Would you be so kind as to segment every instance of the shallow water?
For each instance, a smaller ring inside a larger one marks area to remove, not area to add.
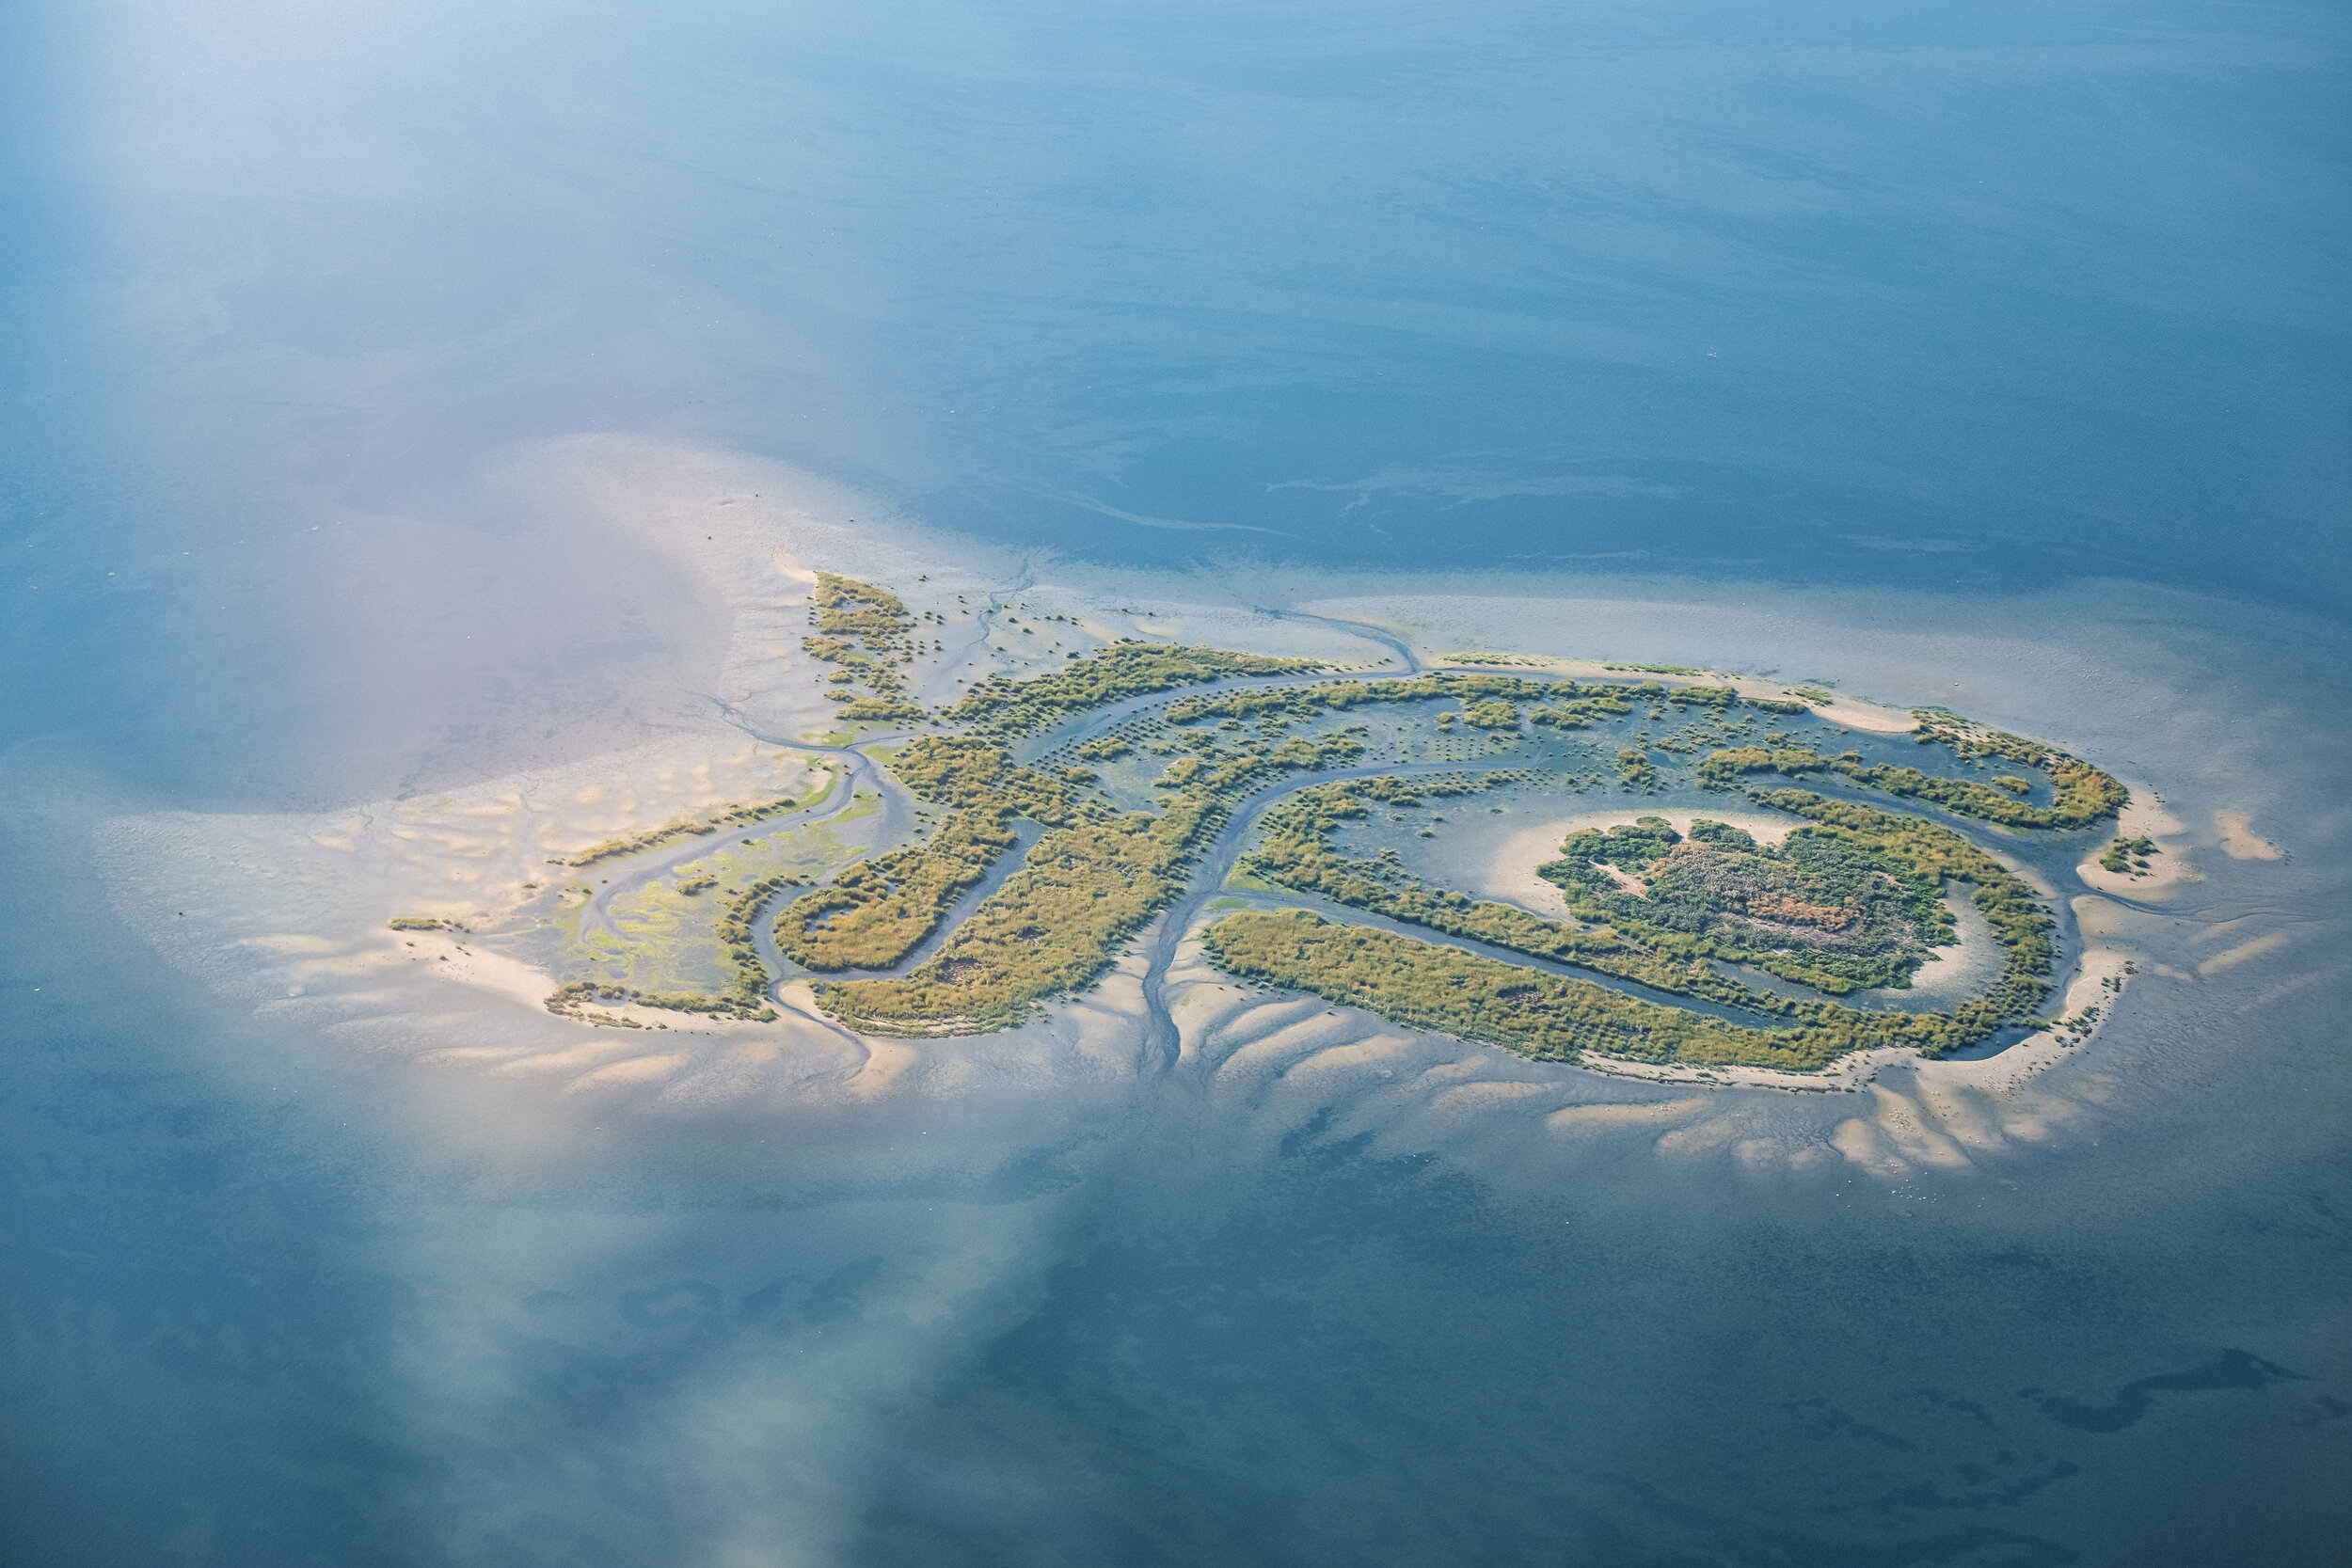
[[[1724,1095],[1715,1122],[1658,1119],[1686,1091],[1619,1083],[1424,1039],[1353,1066],[1315,1045],[1036,1085],[1015,1078],[864,1113],[807,1106],[698,1114],[427,1067],[291,1003],[261,1009],[182,978],[87,894],[90,817],[121,802],[66,799],[20,753],[8,860],[59,915],[10,946],[10,1353],[9,1528],[24,1560],[643,1561],[1422,1561],[1551,1554],[1596,1560],[1943,1562],[2324,1560],[2336,1533],[2352,1369],[2343,1358],[2342,1092],[2329,1015],[2342,1002],[2342,828],[2318,809],[2339,745],[2243,716],[2248,670],[2171,687],[2188,739],[2236,730],[2290,862],[2216,857],[2147,950],[2202,962],[2250,928],[2291,933],[2280,956],[2137,985],[2112,1026],[2044,1082],[2061,1129],[1899,1170],[1787,1156],[1821,1148],[1848,1096]],[[1457,1060],[1597,1122],[1481,1109],[1410,1085],[1458,1077]],[[2246,795],[2238,771],[2162,778],[2176,811]]]
[[[12,1563],[2309,1563],[2340,1556],[2352,1436],[2345,707],[2342,20],[2321,8],[1804,9],[1221,7],[331,12],[226,5],[14,10],[0,34],[9,389],[0,967],[0,1557]],[[434,1063],[430,1046],[556,1026],[388,995],[261,992],[262,949],[178,940],[156,889],[248,896],[274,867],[124,879],[117,825],[175,812],[336,810],[555,769],[707,725],[736,623],[655,479],[701,506],[740,477],[682,460],[616,503],[564,441],[585,432],[787,459],[863,489],[830,511],[1012,582],[1205,562],[1158,586],[1212,614],[1410,594],[1431,646],[1518,647],[1772,671],[2043,735],[2158,791],[2192,832],[2201,880],[2136,914],[2129,941],[2176,972],[2137,977],[2110,1024],[2032,1086],[2042,1124],[1840,1145],[1845,1121],[1927,1107],[1934,1089],[1900,1068],[1853,1096],[1686,1089],[1541,1067],[1309,1006],[1174,1066],[1082,1050],[1066,1017],[1037,1037],[928,1049],[923,1086],[866,1107],[781,1089],[704,1108]],[[2282,861],[2225,853],[2215,813],[2245,813]]]

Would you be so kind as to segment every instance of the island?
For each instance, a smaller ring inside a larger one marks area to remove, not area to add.
[[[1006,1029],[1096,985],[1151,930],[1146,992],[1184,940],[1236,984],[1310,996],[1549,1062],[1749,1067],[1814,1074],[1855,1052],[1891,1050],[1935,1057],[2046,1027],[2063,934],[2052,901],[2008,851],[2035,843],[2100,846],[2113,869],[2145,867],[2152,844],[2113,834],[2129,792],[2103,768],[2053,746],[1928,707],[1864,728],[1830,691],[1676,666],[1614,664],[1569,676],[1527,655],[1448,656],[1425,665],[1402,641],[1369,626],[1359,666],[1132,637],[1062,648],[1060,618],[997,617],[1033,672],[994,671],[927,708],[911,675],[970,606],[916,610],[889,586],[817,572],[802,646],[834,716],[824,735],[779,738],[805,754],[812,783],[549,857],[555,875],[521,908],[471,929],[557,973],[548,1009],[592,1026],[644,1027],[661,1012],[760,1024],[797,1006],[862,1036],[949,1037]],[[1542,897],[1482,895],[1463,886],[1454,848],[1473,813],[1572,817],[1526,879]],[[1972,939],[1983,948],[1979,984],[1914,996],[1918,978]],[[440,918],[398,914],[401,931]]]

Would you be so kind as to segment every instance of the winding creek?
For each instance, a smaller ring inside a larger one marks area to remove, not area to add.
[[[1505,756],[1393,762],[1298,774],[1271,782],[1236,801],[1216,833],[1200,851],[1184,891],[1141,934],[1146,1054],[1161,1076],[1174,1070],[1183,1042],[1168,994],[1168,980],[1183,942],[1214,900],[1260,909],[1292,907],[1613,990],[1630,997],[1767,1028],[1782,1022],[1411,924],[1305,893],[1228,888],[1226,884],[1250,835],[1267,811],[1299,790],[1325,784],[1384,776],[1500,773],[1529,769],[1529,757]],[[613,933],[609,911],[616,900],[707,855],[771,833],[839,821],[868,800],[875,809],[860,821],[863,844],[848,864],[915,839],[920,805],[870,752],[913,737],[911,730],[871,735],[845,746],[769,736],[732,705],[719,703],[725,721],[764,744],[828,758],[835,774],[822,797],[794,811],[619,861],[592,895],[581,924]],[[1015,825],[1016,841],[904,958],[888,967],[844,971],[843,978],[902,977],[933,958],[968,917],[1021,868],[1046,830],[1024,819]],[[1228,679],[1218,689],[1301,687],[1337,680],[1370,681],[1415,677],[1426,670],[1405,639],[1378,626],[1262,609],[1269,616],[1343,630],[1386,649],[1378,669]],[[1011,748],[1018,762],[1067,761],[1070,750],[1195,692],[1152,692],[1093,709]],[[776,946],[772,927],[776,910],[806,888],[788,885],[762,903],[750,916],[755,947],[770,976],[768,994],[774,1005],[854,1040],[857,1037],[838,1022],[787,998],[786,989],[803,980],[829,978],[786,958]],[[1530,672],[1517,667],[1459,665],[1458,673],[1526,677]],[[1850,999],[1850,1005],[1902,1006],[1908,999],[1892,995]],[[2071,927],[2062,898],[2053,900],[2061,920]],[[1929,813],[1964,830],[1969,826],[1937,811]],[[1005,594],[990,594],[990,612],[1001,608]],[[1774,990],[1763,976],[1740,978]]]

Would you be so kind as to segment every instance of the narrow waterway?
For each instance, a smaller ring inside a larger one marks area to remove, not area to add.
[[[1296,775],[1268,784],[1238,801],[1198,859],[1182,895],[1147,927],[1143,936],[1146,1055],[1165,1076],[1181,1056],[1181,1040],[1165,990],[1177,951],[1211,899],[1235,895],[1252,907],[1305,907],[1339,922],[1358,924],[1613,990],[1630,997],[1756,1027],[1785,1027],[1785,1021],[1685,996],[1298,893],[1234,892],[1224,887],[1249,835],[1267,809],[1300,789],[1322,784],[1384,776],[1502,773],[1542,765],[1522,755],[1389,763]],[[841,761],[843,771],[827,801],[807,809],[831,817],[869,789],[881,806],[870,842],[877,847],[911,839],[916,807],[913,798],[863,748],[903,740],[897,733],[845,747],[801,745]],[[949,942],[961,923],[1019,870],[1044,830],[1025,821],[1016,827],[1017,841],[903,958],[885,968],[844,972],[844,977],[894,977],[913,973]],[[1015,746],[1016,755],[1031,763],[1067,761],[1072,749],[1198,691],[1151,692],[1097,709]],[[1238,678],[1218,682],[1216,689],[1301,688],[1333,680],[1369,681],[1420,674],[1423,667],[1408,643],[1384,627],[1271,610],[1268,615],[1343,629],[1385,648],[1400,669]],[[770,974],[769,992],[782,1006],[785,987],[816,974],[782,956],[773,940],[773,912],[801,890],[787,888],[753,914],[755,946]],[[1894,1007],[1928,1006],[1929,1000],[1888,993],[1862,999],[1862,1005]],[[673,854],[631,868],[629,886],[660,874]],[[1778,995],[1813,993],[1743,974],[1740,978]],[[1522,669],[1464,665],[1458,673],[1530,677]],[[1924,814],[1977,839],[1972,824],[1928,807]],[[2074,946],[2071,911],[2058,911],[2061,936],[2070,953]],[[2039,860],[2064,860],[2074,849],[2037,845]],[[1826,793],[1864,799],[1833,781],[1819,781]],[[1997,1050],[2025,1031],[2008,1031],[1985,1049]],[[751,725],[731,708],[729,720],[756,736]],[[992,594],[989,609],[1000,608],[1001,594]]]

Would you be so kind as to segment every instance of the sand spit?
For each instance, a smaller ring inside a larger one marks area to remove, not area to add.
[[[2216,828],[2225,853],[2234,860],[2278,861],[2283,858],[2285,852],[2275,844],[2255,834],[2250,828],[2249,814],[2223,810],[2215,812]]]
[[[1572,680],[1652,680],[1670,687],[1731,686],[1744,698],[1804,702],[1819,717],[1850,729],[1880,734],[1906,734],[1920,727],[1913,712],[1831,693],[1827,699],[1800,697],[1794,689],[1776,681],[1726,672],[1700,671],[1688,674],[1641,670],[1599,660],[1518,655],[1487,655],[1472,652],[1454,652],[1438,655],[1432,662],[1441,667],[1482,666]]]

